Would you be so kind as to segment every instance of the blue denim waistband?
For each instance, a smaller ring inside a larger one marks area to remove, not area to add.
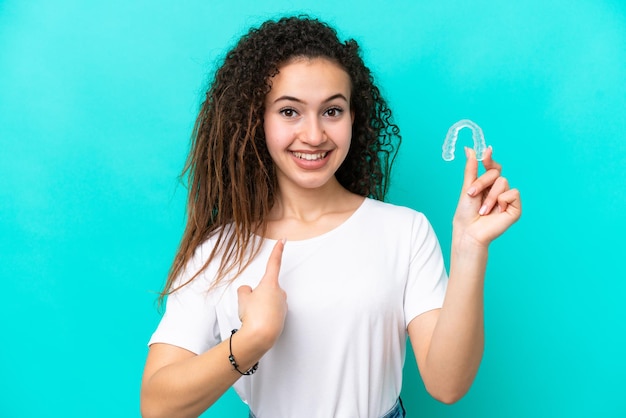
[[[404,407],[403,407],[401,399],[399,398],[394,405],[390,411],[385,414],[382,418],[403,418],[407,415],[406,414]]]
[[[406,414],[404,407],[403,407],[401,399],[398,399],[392,408],[384,415],[380,418],[403,418],[407,415]],[[249,418],[256,418],[254,414],[250,410],[249,414]]]

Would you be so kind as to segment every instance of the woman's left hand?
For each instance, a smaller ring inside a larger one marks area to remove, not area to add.
[[[484,152],[483,165],[487,171],[478,178],[478,163],[473,149],[466,148],[467,159],[462,190],[453,222],[453,234],[455,239],[459,239],[465,242],[470,241],[474,244],[486,247],[521,217],[521,203],[520,194],[517,189],[511,189],[506,178],[501,175],[502,167],[492,159],[492,148],[490,147]]]

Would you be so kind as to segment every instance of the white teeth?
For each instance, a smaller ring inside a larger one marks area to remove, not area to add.
[[[298,158],[306,160],[311,161],[322,159],[327,155],[327,152],[312,154],[297,152],[293,152],[293,155]]]

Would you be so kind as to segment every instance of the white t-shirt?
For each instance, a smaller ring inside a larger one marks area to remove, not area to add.
[[[439,243],[425,216],[413,210],[366,198],[352,216],[332,231],[311,239],[286,242],[278,281],[287,294],[288,311],[283,332],[273,348],[263,356],[256,374],[239,378],[233,387],[258,418],[305,417],[381,417],[395,404],[401,389],[408,323],[422,313],[442,306],[447,284],[447,277]],[[201,354],[230,336],[232,329],[239,327],[237,287],[246,284],[254,288],[262,276],[275,241],[265,240],[260,253],[245,271],[229,286],[221,286],[207,293],[218,267],[214,263],[193,282],[169,296],[164,316],[149,343],[167,343]],[[213,241],[209,240],[201,246],[180,279],[184,281],[202,265],[210,252]]]

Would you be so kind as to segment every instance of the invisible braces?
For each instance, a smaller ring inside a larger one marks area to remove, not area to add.
[[[452,161],[454,158],[455,144],[458,138],[459,131],[464,128],[469,128],[472,130],[472,134],[474,145],[474,150],[476,155],[476,159],[480,162],[483,158],[483,152],[487,149],[482,129],[474,122],[468,119],[464,119],[457,122],[450,127],[447,133],[442,149],[443,149],[442,158],[446,161]]]

